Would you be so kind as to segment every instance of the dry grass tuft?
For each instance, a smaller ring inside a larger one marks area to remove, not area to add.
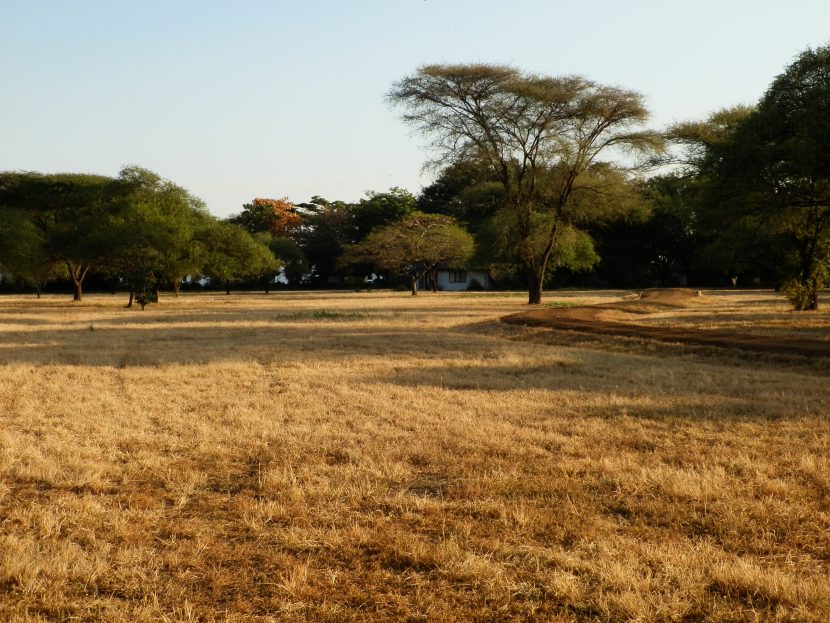
[[[120,300],[96,295],[77,305],[58,298],[3,297],[0,306],[0,621],[679,621],[830,621],[830,386],[827,367],[796,358],[755,356],[608,337],[583,337],[500,324],[498,317],[522,310],[522,298],[507,295],[293,294],[171,297],[144,312],[122,310]],[[830,314],[789,315],[771,293],[711,294],[716,304],[644,310],[637,321],[670,326],[725,327],[829,339]],[[578,292],[551,300],[557,306],[619,300],[623,293]]]

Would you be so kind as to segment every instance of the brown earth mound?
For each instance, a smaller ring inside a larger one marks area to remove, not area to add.
[[[542,327],[550,329],[637,338],[748,350],[758,352],[793,355],[830,357],[830,343],[805,339],[783,338],[720,330],[693,330],[680,328],[647,326],[631,320],[650,314],[680,308],[704,308],[710,303],[698,290],[673,288],[649,290],[627,296],[620,302],[569,308],[538,309],[502,317],[502,321],[508,324]]]

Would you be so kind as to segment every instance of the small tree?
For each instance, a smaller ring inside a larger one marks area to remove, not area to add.
[[[369,263],[380,269],[408,277],[411,293],[417,295],[417,281],[442,263],[457,267],[463,266],[473,254],[473,238],[451,217],[435,214],[425,214],[415,212],[394,223],[375,229],[361,242],[348,248],[344,259],[345,263]]]

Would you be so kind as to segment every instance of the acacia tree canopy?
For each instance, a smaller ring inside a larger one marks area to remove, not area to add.
[[[452,217],[436,214],[425,214],[415,212],[396,222],[373,230],[362,242],[347,248],[344,259],[345,263],[364,263],[371,264],[382,270],[408,276],[411,293],[416,296],[418,280],[441,263],[458,267],[464,265],[473,254],[473,239]]]
[[[121,188],[115,179],[105,176],[78,174],[52,174],[0,172],[0,205],[23,210],[43,241],[43,255],[48,265],[59,263],[64,266],[74,285],[74,300],[81,300],[83,283],[92,267],[106,266],[117,252],[118,244],[109,231],[109,225]]]
[[[436,163],[458,162],[464,160],[480,162],[490,168],[505,190],[503,210],[509,211],[517,241],[518,256],[528,279],[528,303],[541,303],[542,290],[550,258],[557,248],[557,238],[565,229],[576,226],[567,209],[577,194],[595,192],[596,187],[585,182],[586,174],[601,163],[600,155],[645,154],[660,150],[662,143],[659,134],[639,129],[649,116],[638,92],[600,85],[579,76],[550,77],[524,73],[512,67],[474,64],[470,65],[429,65],[395,83],[388,96],[391,102],[403,108],[403,120],[431,139]],[[545,243],[539,249],[540,226]],[[550,218],[539,218],[539,214],[547,214]]]

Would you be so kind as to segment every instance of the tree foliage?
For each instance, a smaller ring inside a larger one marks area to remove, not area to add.
[[[200,240],[200,233],[210,219],[202,201],[192,196],[184,189],[148,170],[137,166],[122,168],[118,178],[123,190],[111,218],[110,235],[119,242],[119,249],[110,262],[109,270],[129,286],[131,306],[134,296],[142,306],[158,300],[158,291],[162,283],[172,284],[176,290],[182,277],[200,271],[206,256],[205,244]]]
[[[410,214],[416,210],[417,205],[415,196],[408,191],[397,187],[394,187],[385,192],[377,192],[371,191],[367,192],[365,197],[352,207],[356,241],[360,241],[370,234],[374,229],[399,220]]]
[[[0,260],[4,269],[39,289],[45,281],[57,275],[57,268],[72,280],[76,301],[82,298],[84,280],[91,271],[111,277],[126,285],[130,292],[130,306],[134,297],[143,305],[157,299],[159,287],[165,282],[176,288],[184,275],[212,271],[224,284],[248,276],[260,275],[277,266],[272,253],[242,228],[221,224],[207,212],[203,202],[175,184],[142,167],[128,166],[116,178],[78,174],[0,173]]]
[[[228,295],[233,283],[248,278],[259,278],[277,271],[280,264],[268,247],[260,241],[251,236],[246,230],[236,224],[225,221],[213,221],[202,233],[207,251],[204,267],[205,273],[223,284]]]
[[[17,282],[34,287],[40,297],[41,288],[49,281],[63,274],[60,265],[48,258],[43,232],[33,222],[30,215],[23,210],[14,208],[4,208],[0,205],[0,271],[10,274]]]
[[[316,285],[325,285],[335,278],[338,271],[337,261],[346,246],[357,241],[357,228],[355,222],[353,205],[342,201],[331,201],[315,195],[311,200],[298,206],[302,216],[302,225],[297,235],[297,239],[307,261],[309,281]]]

